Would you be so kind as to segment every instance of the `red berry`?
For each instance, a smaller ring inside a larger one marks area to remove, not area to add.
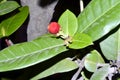
[[[52,34],[57,34],[58,33],[60,29],[60,25],[56,22],[51,22],[48,26],[48,31]]]

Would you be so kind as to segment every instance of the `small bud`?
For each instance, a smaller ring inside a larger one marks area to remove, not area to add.
[[[48,30],[51,34],[55,34],[59,33],[60,29],[60,25],[56,22],[51,22],[48,26]]]

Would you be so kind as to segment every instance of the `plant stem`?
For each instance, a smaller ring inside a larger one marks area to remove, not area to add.
[[[5,41],[7,45],[8,46],[14,45],[13,44],[13,42],[9,39],[5,39]]]
[[[83,0],[80,0],[80,11],[82,12],[84,8],[84,5]]]
[[[79,68],[75,74],[73,76],[71,80],[77,80],[78,77],[80,73],[84,67],[84,65],[85,57],[82,57],[84,58],[80,61],[78,58],[77,60],[79,67]],[[79,64],[79,62],[80,62],[80,63]]]

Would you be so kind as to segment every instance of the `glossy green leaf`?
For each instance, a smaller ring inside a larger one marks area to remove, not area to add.
[[[72,42],[73,43],[69,44],[69,48],[75,49],[79,49],[84,48],[88,46],[93,44],[92,41],[92,39],[87,35],[82,33],[79,33],[75,34],[72,38]]]
[[[61,15],[61,16],[59,20],[60,21],[58,21],[61,26],[61,28],[64,34],[64,36],[74,36],[74,35],[76,32],[78,28],[78,22],[76,17],[71,11],[67,10]]]
[[[29,10],[27,6],[20,8],[20,12],[15,15],[14,15],[11,17],[4,20],[0,23],[0,38],[3,37],[8,36],[12,34],[14,32],[23,24],[27,17],[29,12]]]
[[[98,64],[104,63],[104,61],[101,55],[95,50],[93,51],[89,54],[86,55],[88,56],[86,56],[84,64],[86,69],[91,72],[94,72],[97,68]]]
[[[120,28],[118,31],[111,35],[106,39],[100,43],[101,49],[105,57],[109,60],[117,60],[117,58],[120,59]]]
[[[0,51],[0,72],[6,71],[19,69],[27,67],[41,62],[53,57],[58,54],[67,50],[65,46],[64,45],[64,41],[60,39],[54,38],[54,37],[50,35],[47,35],[43,36],[37,39],[32,41],[19,44],[14,45],[4,49],[5,50]]]
[[[104,66],[101,68],[95,71],[95,72],[90,79],[91,80],[107,80],[105,78],[108,76],[110,67],[111,66],[108,65]]]
[[[92,0],[84,10],[78,17],[78,23],[79,25],[78,32],[85,33],[86,33],[90,36],[91,36],[93,41],[94,41],[100,38],[106,34],[111,30],[117,26],[119,23],[120,25],[120,0]]]
[[[0,0],[0,3],[6,2],[8,0]]]
[[[75,69],[78,68],[78,65],[74,62],[68,59],[64,59],[62,60],[51,67],[39,74],[31,79],[32,80],[37,80],[51,75],[57,73],[61,73],[70,71]]]
[[[18,3],[15,1],[8,1],[0,3],[0,16],[8,13],[14,10],[19,7],[20,7]]]

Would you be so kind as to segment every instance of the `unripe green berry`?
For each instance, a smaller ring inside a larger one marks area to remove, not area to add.
[[[56,22],[51,22],[48,26],[48,30],[51,34],[55,34],[59,33],[60,29],[60,25]]]

